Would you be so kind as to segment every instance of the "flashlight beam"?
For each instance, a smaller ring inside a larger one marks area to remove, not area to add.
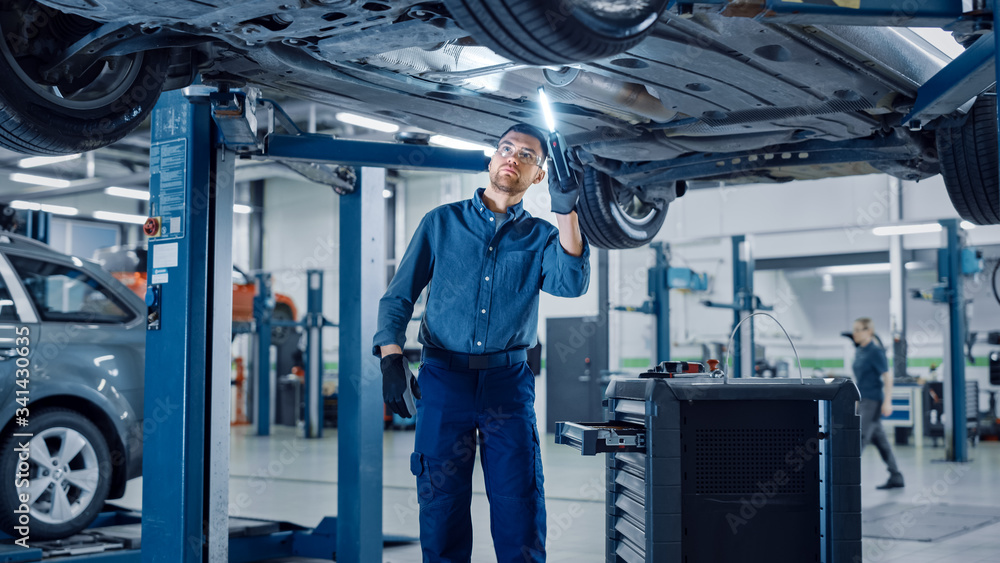
[[[539,87],[538,89],[540,105],[541,105],[545,121],[548,128],[551,133],[556,133],[555,121],[549,100],[545,92],[544,87]]]

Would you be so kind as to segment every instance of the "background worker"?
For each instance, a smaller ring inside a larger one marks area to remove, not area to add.
[[[882,489],[900,488],[904,486],[904,478],[900,472],[890,445],[880,420],[881,416],[890,416],[893,410],[891,401],[893,381],[892,374],[888,372],[888,364],[884,349],[874,342],[874,332],[872,320],[868,318],[859,318],[854,323],[852,337],[857,346],[853,369],[861,397],[860,408],[862,439],[862,449],[871,441],[878,450],[890,473],[889,481],[876,487]]]
[[[408,385],[402,350],[415,299],[429,283],[429,291],[418,339],[424,345],[419,378],[415,451],[411,457],[411,470],[416,477],[420,507],[420,539],[425,561],[470,561],[472,549],[471,478],[478,444],[490,508],[492,537],[498,562],[544,561],[546,524],[540,449],[534,407],[534,376],[528,368],[526,350],[536,343],[539,291],[570,298],[585,294],[589,283],[589,248],[581,233],[575,208],[579,192],[575,179],[561,184],[550,177],[549,188],[558,227],[529,215],[521,203],[527,189],[546,178],[547,137],[539,129],[519,123],[504,132],[488,165],[489,186],[480,189],[468,200],[436,207],[422,219],[380,304],[374,350],[381,358],[385,402],[400,416],[409,416],[402,397]]]

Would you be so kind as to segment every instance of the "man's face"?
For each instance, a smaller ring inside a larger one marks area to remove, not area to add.
[[[523,194],[533,184],[539,183],[545,177],[545,171],[537,161],[541,159],[542,149],[540,141],[531,135],[515,132],[510,132],[498,142],[498,149],[494,154],[489,164],[489,175],[491,185],[498,191],[507,195],[516,195]]]
[[[860,323],[856,322],[853,326],[852,337],[856,344],[860,346],[866,345],[871,339],[871,329],[866,328]]]

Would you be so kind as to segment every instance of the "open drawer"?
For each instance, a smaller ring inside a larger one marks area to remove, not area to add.
[[[598,453],[619,452],[645,452],[645,426],[623,422],[613,421],[598,423],[568,422],[556,422],[555,438],[556,444],[564,444],[579,450],[584,455],[594,455]]]

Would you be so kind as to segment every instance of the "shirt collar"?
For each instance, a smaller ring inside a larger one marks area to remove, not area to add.
[[[478,188],[475,193],[472,199],[473,206],[482,216],[487,218],[492,215],[493,212],[484,204],[482,196],[485,191],[485,188]],[[508,214],[512,214],[514,219],[518,219],[525,214],[523,207],[523,198],[522,200],[508,208]]]

